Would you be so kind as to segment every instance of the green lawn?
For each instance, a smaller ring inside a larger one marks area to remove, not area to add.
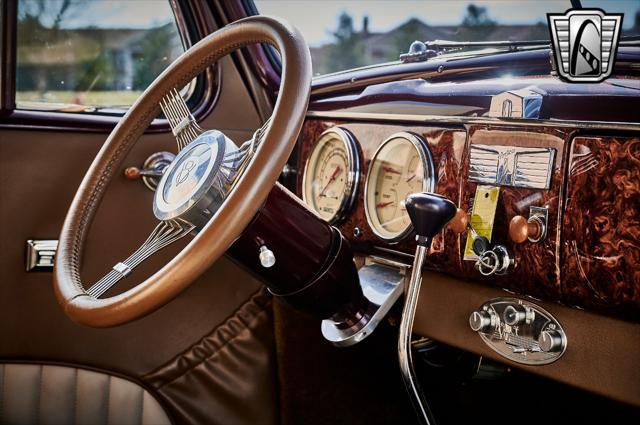
[[[85,109],[83,108],[74,108],[69,106],[74,105],[89,107],[128,107],[139,97],[142,91],[100,91],[84,92],[62,91],[49,91],[45,92],[31,91],[16,91],[16,102],[33,108],[42,109],[42,103],[49,104],[44,108],[49,109]]]

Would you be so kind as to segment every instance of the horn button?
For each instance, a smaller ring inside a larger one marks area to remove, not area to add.
[[[194,224],[198,230],[202,228],[218,209],[224,200],[227,190],[236,172],[238,159],[238,147],[220,131],[211,130],[202,134],[181,150],[165,171],[155,193],[153,209],[155,215],[159,220],[182,219]]]

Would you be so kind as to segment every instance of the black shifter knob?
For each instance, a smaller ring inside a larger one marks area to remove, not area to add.
[[[406,209],[414,227],[417,237],[418,243],[424,245],[429,244],[432,238],[441,231],[445,224],[451,220],[456,214],[456,208],[455,204],[445,197],[432,193],[415,193],[408,196],[405,203]]]

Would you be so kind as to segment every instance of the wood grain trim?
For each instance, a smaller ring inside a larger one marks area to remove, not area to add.
[[[568,304],[609,312],[614,311],[628,319],[640,321],[640,136],[630,137],[577,137],[572,140],[567,178],[567,199],[563,219],[563,297]]]

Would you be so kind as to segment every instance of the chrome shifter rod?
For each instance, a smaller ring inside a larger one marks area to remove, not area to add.
[[[411,277],[407,291],[400,326],[398,346],[398,352],[400,367],[404,382],[415,410],[422,422],[427,425],[435,425],[436,423],[416,376],[412,361],[411,340],[414,319],[422,281],[422,267],[433,237],[440,232],[446,223],[454,217],[456,210],[456,206],[446,198],[432,193],[416,193],[409,196],[406,201],[406,208],[415,230],[417,246],[413,264]]]

